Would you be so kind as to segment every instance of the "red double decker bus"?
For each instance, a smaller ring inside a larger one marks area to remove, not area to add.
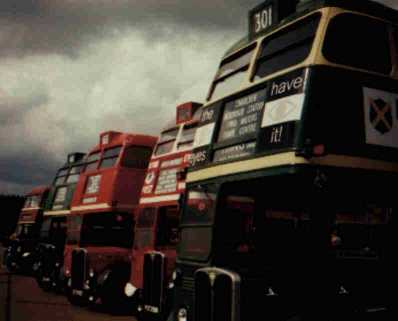
[[[142,308],[146,309],[150,312],[154,310],[158,312],[162,310],[166,292],[161,290],[170,278],[174,268],[176,253],[176,244],[178,240],[178,228],[180,217],[180,202],[185,192],[185,180],[186,172],[190,159],[194,137],[202,104],[191,102],[177,106],[176,119],[169,123],[162,132],[152,156],[141,194],[139,209],[135,231],[135,239],[132,253],[130,282],[125,285],[125,295],[133,300],[135,306],[138,302]],[[152,265],[156,261],[156,265],[149,269],[148,264]],[[153,280],[154,272],[159,279]]]
[[[146,171],[157,137],[108,131],[100,134],[100,143],[91,150],[86,159],[86,165],[80,176],[72,201],[71,213],[68,217],[67,242],[65,250],[64,266],[67,279],[67,296],[72,303],[95,303],[99,297],[102,302],[108,304],[115,299],[115,293],[122,292],[123,287],[130,274],[130,263],[129,258],[133,239],[134,217]]]
[[[41,226],[43,219],[43,211],[49,189],[47,186],[40,186],[33,189],[26,196],[26,200],[24,206],[21,211],[14,237],[9,246],[5,255],[5,261],[7,268],[11,271],[22,271],[28,273],[32,273],[33,253],[37,243]]]

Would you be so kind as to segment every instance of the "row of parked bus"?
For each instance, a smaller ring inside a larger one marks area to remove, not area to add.
[[[178,106],[176,118],[162,131],[159,138],[151,136],[110,131],[100,134],[99,143],[87,153],[73,153],[68,155],[66,162],[56,173],[51,186],[34,188],[28,195],[17,226],[14,240],[6,253],[5,261],[9,270],[33,274],[41,288],[45,290],[64,291],[72,304],[83,304],[94,303],[99,300],[108,307],[115,307],[127,302],[130,297],[136,301],[141,296],[144,256],[148,250],[163,251],[169,259],[170,277],[175,262],[181,199],[185,190],[185,178],[199,116],[201,104],[189,102]]]
[[[177,321],[247,321],[260,317],[271,321],[360,319],[367,320],[396,320],[396,245],[398,241],[395,182],[398,178],[398,11],[371,0],[267,0],[249,12],[249,33],[226,52],[215,75],[205,105],[190,103],[177,107],[177,120],[162,132],[156,144],[154,137],[109,132],[101,134],[100,143],[84,157],[81,153],[70,155],[66,164],[58,172],[51,189],[36,189],[29,195],[18,226],[16,245],[9,248],[7,262],[11,269],[32,265],[41,287],[64,287],[71,303],[101,302],[109,306],[126,305],[134,308],[136,314],[142,319]],[[33,256],[32,239],[40,241]]]

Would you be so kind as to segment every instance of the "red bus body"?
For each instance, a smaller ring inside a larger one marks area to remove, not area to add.
[[[166,269],[165,278],[169,280],[174,269],[176,256],[176,244],[178,240],[178,227],[180,216],[180,202],[185,192],[185,178],[191,155],[194,134],[199,116],[201,104],[190,102],[177,106],[177,118],[163,130],[148,167],[148,172],[142,189],[135,232],[135,240],[132,252],[130,283],[126,285],[125,292],[126,296],[137,297],[135,293],[139,293],[143,290],[144,282],[144,255],[151,251],[161,252],[166,258]]]
[[[123,262],[128,265],[131,249],[112,245],[112,239],[100,238],[95,230],[97,221],[112,220],[112,221],[129,220],[134,223],[134,219],[141,189],[152,150],[157,138],[152,136],[122,133],[108,130],[100,135],[100,143],[89,152],[85,168],[81,174],[72,200],[71,213],[68,219],[68,240],[65,250],[64,266],[66,277],[71,279],[68,286],[70,288],[73,283],[73,263],[73,252],[79,250],[83,250],[89,261],[89,266],[85,266],[86,271],[79,277],[86,278],[89,274],[91,278],[98,278],[111,266]],[[80,297],[85,297],[91,301],[95,301],[95,296],[83,294],[81,289],[70,289]],[[93,293],[96,289],[91,289],[87,292]],[[89,237],[93,238],[93,232],[96,236],[88,242]],[[106,227],[106,223],[101,227]]]
[[[7,250],[5,258],[8,269],[12,271],[19,270],[27,273],[31,273],[33,261],[33,254],[39,235],[39,233],[43,218],[43,213],[44,207],[49,190],[49,186],[40,186],[32,189],[26,196],[26,200],[19,217],[15,234],[12,238],[11,244]]]

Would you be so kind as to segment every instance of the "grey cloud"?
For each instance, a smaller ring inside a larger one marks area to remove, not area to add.
[[[100,38],[118,33],[128,33],[131,28],[146,33],[152,41],[159,41],[168,36],[165,32],[168,26],[178,26],[178,32],[182,38],[186,29],[201,30],[209,32],[233,29],[238,30],[246,25],[247,8],[258,2],[254,0],[233,0],[228,2],[219,0],[188,1],[180,0],[148,0],[144,1],[132,0],[124,1],[120,0],[110,1],[101,0],[95,1],[82,0],[78,1],[48,0],[24,1],[7,1],[3,4],[2,15],[0,22],[0,43],[5,44],[0,47],[0,57],[15,56],[21,57],[33,54],[52,53],[66,55],[72,58],[77,58],[79,54],[79,49]]]

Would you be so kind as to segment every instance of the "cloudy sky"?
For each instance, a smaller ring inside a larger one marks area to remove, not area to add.
[[[0,193],[25,193],[34,185],[49,184],[57,168],[65,161],[67,153],[78,151],[85,152],[98,141],[98,134],[102,131],[112,129],[122,131],[137,132],[157,135],[160,129],[174,114],[176,105],[189,100],[203,102],[221,56],[228,47],[247,32],[247,11],[261,1],[255,0],[0,0]],[[379,2],[393,4],[395,0]]]

